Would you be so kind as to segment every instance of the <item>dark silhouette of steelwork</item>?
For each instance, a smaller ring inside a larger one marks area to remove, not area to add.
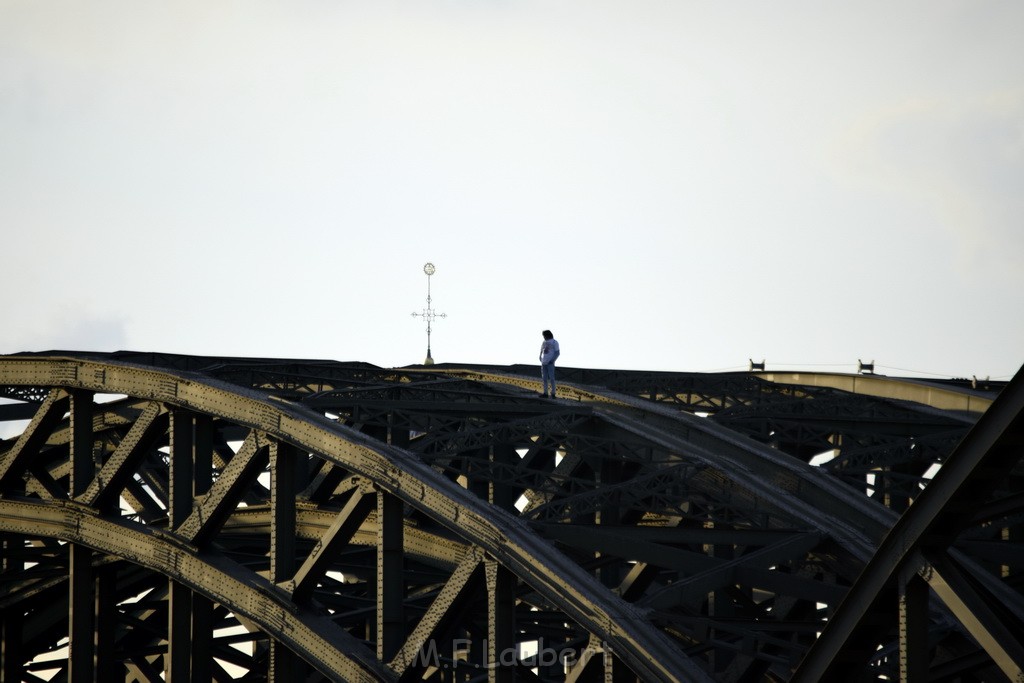
[[[0,357],[0,681],[310,681],[742,681],[1019,679],[1024,662],[1021,529],[1024,383],[904,380],[872,374],[638,372],[559,368],[565,399],[538,401],[537,367],[443,365],[384,368],[358,363],[137,353],[51,352]]]

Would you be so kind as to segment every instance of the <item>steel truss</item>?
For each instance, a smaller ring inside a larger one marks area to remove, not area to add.
[[[1016,379],[979,422],[979,412],[941,407],[903,381],[899,399],[808,383],[785,383],[749,373],[709,374],[560,370],[559,400],[538,400],[536,368],[441,366],[384,369],[361,363],[61,352],[0,357],[0,421],[9,435],[0,445],[0,680],[281,681],[737,681],[925,676],[972,680],[1019,676],[1022,666],[1019,521],[1024,511],[1019,465],[1024,391]],[[1000,388],[948,383],[941,391],[968,394],[984,406]]]

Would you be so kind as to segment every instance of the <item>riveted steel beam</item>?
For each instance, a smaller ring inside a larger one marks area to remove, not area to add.
[[[236,564],[208,549],[202,553],[166,534],[94,516],[87,510],[71,504],[0,500],[0,531],[19,533],[43,533],[84,548],[117,556],[156,571],[224,606],[284,641],[308,662],[333,681],[370,681],[391,680],[393,675],[377,663],[363,645],[322,617],[292,604],[266,580],[259,586],[257,578]]]
[[[357,489],[353,491],[342,510],[338,512],[331,524],[319,539],[313,549],[291,579],[285,583],[285,588],[291,592],[293,599],[297,602],[307,602],[317,583],[321,579],[340,549],[347,545],[371,510],[375,510],[376,500],[375,494],[363,492]]]
[[[84,505],[102,508],[115,504],[137,468],[140,460],[145,457],[152,448],[156,435],[166,429],[166,420],[162,423],[158,418],[165,414],[159,404],[150,402],[133,424],[129,432],[103,464],[96,476],[89,482],[85,491],[76,496],[76,500]]]
[[[406,452],[382,445],[336,425],[325,424],[294,405],[264,400],[192,377],[184,378],[143,368],[54,360],[55,368],[42,361],[37,380],[59,375],[74,388],[87,388],[148,398],[196,412],[211,414],[271,434],[330,460],[373,481],[381,489],[414,506],[455,533],[476,543],[563,609],[578,623],[613,643],[631,667],[650,680],[670,680],[681,677],[703,680],[706,675],[686,660],[664,637],[638,614],[628,615],[632,608],[620,604],[579,567],[559,555],[512,518],[491,521],[495,512],[463,490],[440,477]],[[183,525],[188,539],[195,529],[216,528],[197,525],[195,512]],[[565,592],[567,579],[576,589]]]
[[[1005,481],[1010,471],[1021,459],[1021,445],[1024,441],[1024,374],[1018,373],[951,456],[932,482],[888,534],[833,618],[795,672],[794,681],[811,681],[838,675],[853,663],[866,661],[876,649],[879,623],[893,623],[898,608],[897,583],[905,564],[921,551],[939,558],[973,520],[972,510],[977,508],[984,492]],[[949,588],[946,595],[959,611],[959,618],[989,623],[991,619],[979,613],[971,617],[973,606],[980,608],[980,603],[962,598],[969,593]],[[1008,660],[1012,669],[1021,663],[1014,653],[1006,656],[998,652],[1011,651],[1003,638],[986,641],[1001,644],[993,656],[1002,669]],[[992,576],[989,580],[998,584],[999,577]],[[946,572],[956,585],[955,574]]]
[[[0,357],[0,394],[24,403],[0,416],[10,421],[31,407],[39,426],[0,444],[0,500],[21,503],[20,492],[141,533],[154,551],[183,548],[167,569],[152,569],[84,542],[72,543],[89,549],[97,599],[95,632],[112,622],[113,639],[95,641],[98,667],[119,659],[139,677],[190,667],[193,677],[226,676],[212,657],[274,680],[304,675],[285,661],[341,674],[292,641],[284,622],[242,610],[244,588],[227,604],[211,593],[206,569],[195,582],[179,565],[200,560],[256,592],[266,591],[301,622],[318,609],[339,628],[366,639],[348,655],[371,678],[428,677],[432,682],[470,676],[504,652],[495,616],[515,625],[514,644],[549,642],[585,657],[588,642],[596,645],[583,668],[517,663],[516,676],[542,680],[783,680],[802,657],[896,517],[895,512],[931,485],[925,469],[946,461],[956,433],[974,419],[965,411],[914,407],[910,402],[827,387],[773,384],[741,372],[728,377],[565,369],[564,395],[576,400],[539,402],[512,368],[381,369],[359,364],[261,359],[229,359],[129,354]],[[921,599],[922,579],[902,583],[903,619],[889,610],[873,666],[887,675],[927,666],[921,653],[935,647],[949,666],[968,666],[968,628],[948,633],[943,601]],[[74,594],[31,614],[61,583],[68,562],[44,525],[18,560],[0,574],[0,603],[29,611],[26,631],[12,638],[38,649],[48,628],[65,623]],[[972,528],[972,537],[948,553],[972,585],[994,572],[1011,576],[1022,563],[1005,541],[1018,536],[1010,519],[1020,510],[1011,486],[1002,495],[955,509],[947,529]],[[124,575],[128,566],[165,578],[136,608],[109,610],[112,601],[140,595],[110,597],[103,578]],[[71,414],[75,396],[122,394],[124,399],[91,404],[95,477],[84,471]],[[987,591],[953,593],[973,613],[998,600],[1001,612],[1018,610],[1021,599],[1009,581]],[[443,643],[448,658],[401,668],[385,665],[412,647],[414,631],[422,648]],[[808,468],[805,461],[827,447],[836,454],[825,468]],[[49,398],[67,401],[55,413],[33,409]],[[889,583],[877,599],[897,605],[897,590]],[[943,553],[941,534],[932,534],[925,550]],[[310,458],[309,477],[287,466]],[[195,627],[198,622],[221,624],[218,636]],[[192,615],[175,626],[167,611]],[[193,651],[178,667],[174,650]],[[498,601],[501,584],[516,597]],[[393,512],[372,509],[390,498]],[[246,630],[225,636],[223,624]],[[249,643],[245,653],[227,643]],[[227,442],[244,441],[238,454]],[[992,649],[1008,647],[994,636]]]
[[[488,602],[487,656],[488,683],[510,683],[516,680],[516,667],[509,664],[507,655],[515,651],[515,593],[516,581],[514,576],[497,562],[485,561],[484,565]]]
[[[262,471],[267,455],[269,444],[258,432],[253,431],[246,438],[238,452],[232,457],[208,493],[194,509],[189,498],[188,516],[176,531],[182,538],[197,545],[204,545],[219,529],[236,508],[246,488]],[[187,484],[191,488],[191,478]]]
[[[0,489],[8,490],[22,487],[21,477],[31,460],[38,455],[40,449],[49,436],[53,428],[63,419],[70,401],[68,393],[60,389],[52,389],[37,410],[30,423],[22,433],[12,448],[5,453],[0,463]]]
[[[401,646],[404,623],[404,591],[403,505],[400,499],[384,491],[378,491],[377,498],[376,587],[376,629],[377,657],[382,661],[390,661]]]
[[[429,607],[388,665],[401,676],[403,681],[410,678],[405,675],[415,663],[422,667],[437,666],[436,658],[439,654],[436,648],[426,649],[427,644],[444,622],[454,618],[453,606],[465,600],[473,578],[479,575],[482,559],[479,552],[470,550],[465,555],[454,569],[450,577],[436,594]]]
[[[1012,681],[1024,679],[1024,642],[1021,641],[1016,622],[1012,626],[996,612],[1000,608],[984,595],[983,590],[976,588],[966,572],[949,555],[929,552],[924,555],[929,564],[920,572],[929,586],[950,609],[953,614],[988,654],[1003,673]]]

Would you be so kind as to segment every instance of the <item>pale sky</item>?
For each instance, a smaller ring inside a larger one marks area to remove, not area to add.
[[[0,353],[62,349],[335,359],[398,367],[423,361],[426,325],[410,315],[426,308],[425,261],[434,262],[433,308],[448,315],[433,324],[432,351],[437,362],[536,363],[543,329],[550,328],[563,346],[560,364],[579,367],[695,371],[745,369],[749,358],[782,367],[854,371],[859,358],[886,374],[1010,378],[1024,359],[1024,2],[978,0],[714,2],[505,0],[154,2],[0,0],[0,195],[4,288],[0,303]]]

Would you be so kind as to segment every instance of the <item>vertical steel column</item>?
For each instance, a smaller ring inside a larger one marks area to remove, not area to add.
[[[92,570],[92,553],[89,548],[75,544],[69,544],[69,669],[68,680],[72,683],[91,683],[94,679],[94,667],[95,649],[94,645],[95,623],[95,580]]]
[[[69,544],[69,665],[68,680],[72,683],[92,683],[95,677],[95,633],[96,629],[95,608],[96,593],[94,572],[92,567],[93,553],[89,548],[75,544]],[[96,468],[93,458],[93,414],[92,391],[71,390],[69,417],[71,437],[69,497],[73,498],[84,492],[95,475]]]
[[[514,574],[493,560],[486,560],[485,565],[485,572],[488,603],[488,625],[487,648],[488,683],[512,683],[516,678],[516,669],[512,655],[516,646],[515,619],[516,579]]]
[[[724,587],[720,587],[708,593],[708,615],[712,624],[718,621],[727,622],[735,616],[735,610],[729,590]],[[731,662],[733,654],[727,647],[713,647],[709,653],[713,672],[723,671]],[[735,558],[735,549],[731,545],[723,543],[718,543],[708,546],[708,554],[713,557],[727,561]],[[705,528],[730,528],[727,520],[716,521],[716,516],[726,516],[729,512],[709,507],[709,520],[705,524]],[[708,630],[708,638],[710,642],[715,642],[716,629],[713,627]]]
[[[623,474],[622,461],[607,457],[602,460],[597,468],[597,480],[602,488],[614,486],[622,481]],[[595,514],[594,524],[616,526],[621,523],[622,512],[617,503],[609,499]],[[601,566],[597,571],[597,576],[604,585],[610,588],[618,586],[624,578],[618,566],[611,563],[611,565]],[[596,553],[596,557],[600,558],[601,553]]]
[[[490,503],[507,511],[517,512],[514,507],[519,494],[513,486],[496,476],[491,478],[490,482],[489,499]],[[492,444],[489,457],[492,465],[513,465],[518,463],[519,458],[512,444],[507,442]],[[503,470],[499,467],[495,467],[494,471],[499,473]]]
[[[95,639],[96,655],[96,681],[114,681],[124,678],[124,668],[115,655],[115,641],[118,613],[116,587],[117,589],[117,567],[102,567],[96,571],[96,635]]]
[[[81,390],[70,390],[70,404],[69,417],[71,437],[70,451],[71,465],[71,477],[69,489],[69,497],[74,498],[84,492],[95,477],[96,467],[93,451],[93,425],[94,409],[92,392]]]
[[[191,679],[193,683],[208,683],[212,680],[213,670],[213,655],[212,640],[213,618],[213,602],[199,593],[192,591],[192,615]]]
[[[389,414],[389,443],[400,448],[408,448],[410,441],[409,429],[407,425],[403,423],[402,419],[393,412]]]
[[[169,477],[168,508],[169,528],[173,531],[191,514],[194,500],[193,487],[194,476],[193,455],[193,415],[188,411],[176,409],[170,412],[169,443]]]
[[[405,595],[403,558],[404,529],[403,522],[403,504],[400,499],[382,490],[377,491],[377,595],[376,628],[377,656],[379,660],[390,661],[402,646],[404,635],[403,607]]]
[[[297,450],[289,444],[275,441],[271,443],[269,451],[270,464],[271,512],[270,580],[276,583],[292,577],[295,572],[296,536],[295,530],[296,520],[295,498],[297,481],[296,470]]]
[[[486,447],[463,452],[463,467],[466,474],[466,488],[481,500],[489,500],[491,489],[490,481],[494,477],[488,472],[491,468],[489,462],[490,448]]]
[[[193,443],[194,459],[193,485],[195,497],[202,496],[207,493],[212,485],[214,438],[214,427],[212,417],[197,413],[194,417]]]
[[[22,625],[24,620],[21,606],[13,605],[0,611],[0,672],[0,683],[17,683],[21,681],[23,659],[22,654]],[[19,534],[0,534],[0,573],[17,572],[23,570],[24,562],[19,557],[23,550],[23,540]]]
[[[213,670],[213,602],[201,594],[193,591],[191,610],[192,631],[191,636],[191,683],[208,683],[212,680]],[[212,485],[214,441],[214,431],[213,418],[207,415],[195,414],[194,419],[193,444],[193,492],[196,497],[206,496]]]
[[[96,610],[95,661],[97,681],[113,681],[124,677],[124,668],[122,663],[117,660],[115,653],[118,618],[117,593],[118,570],[116,565],[98,567],[95,572]],[[96,504],[98,511],[103,516],[120,517],[120,496],[111,495],[102,497]],[[97,475],[101,472],[111,452],[105,449],[99,449],[96,453]]]
[[[169,529],[174,530],[191,514],[193,503],[193,414],[183,410],[172,410],[170,414],[169,441],[169,478],[168,507]],[[190,680],[192,615],[192,591],[171,578],[168,585],[168,620],[167,653],[164,661],[166,680],[174,682]]]
[[[910,507],[911,501],[905,490],[901,490],[903,475],[909,477],[917,474],[913,465],[906,463],[899,463],[887,467],[890,476],[885,476],[881,485],[885,490],[884,503],[895,512],[902,514]]]
[[[296,468],[299,452],[290,444],[274,441],[269,448],[270,476],[270,500],[271,514],[269,579],[275,583],[287,580],[295,574],[296,566],[296,519],[295,500],[297,484]],[[271,638],[269,646],[269,666],[268,683],[290,683],[298,679],[298,659],[294,653],[277,640]]]
[[[915,572],[907,571],[899,580],[899,650],[900,680],[906,682],[926,680],[929,668],[928,635],[929,620],[928,615],[929,587],[926,581]]]

